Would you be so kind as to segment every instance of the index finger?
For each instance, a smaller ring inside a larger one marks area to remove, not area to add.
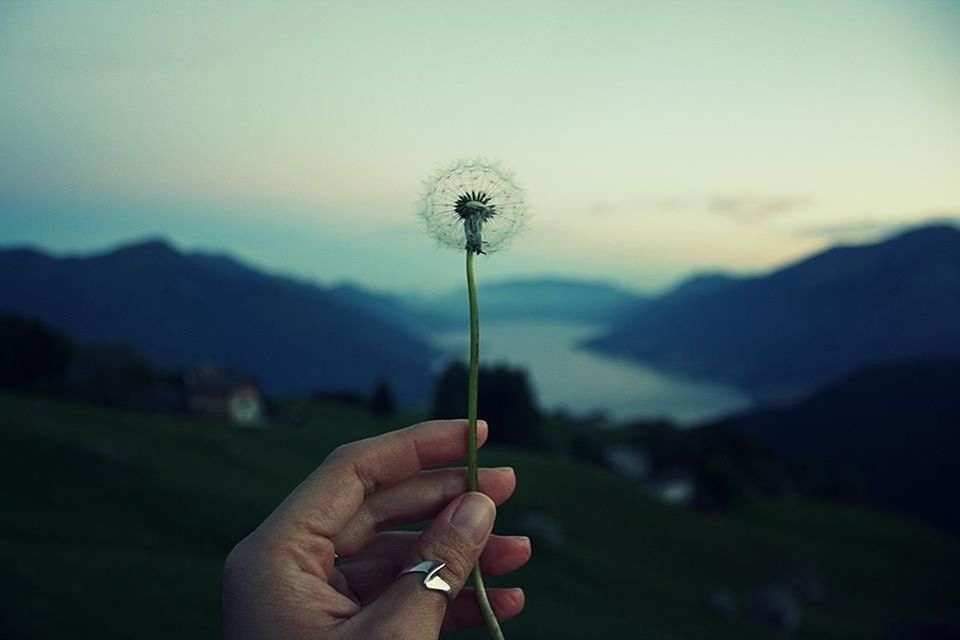
[[[278,519],[282,525],[303,529],[309,534],[333,538],[362,505],[365,496],[381,488],[392,486],[429,468],[453,463],[467,455],[468,420],[434,420],[345,445],[338,448],[284,500],[271,517]],[[481,420],[478,424],[478,447],[486,441],[488,424]]]

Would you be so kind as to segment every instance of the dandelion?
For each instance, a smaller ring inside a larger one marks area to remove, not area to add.
[[[493,253],[506,247],[523,227],[527,211],[523,191],[515,182],[511,174],[496,164],[477,160],[459,162],[438,172],[426,182],[419,214],[428,232],[440,245],[459,250],[467,250],[477,254]]]
[[[419,213],[428,233],[442,245],[465,252],[470,322],[470,355],[468,389],[468,487],[470,491],[478,491],[477,414],[479,355],[479,310],[474,270],[474,255],[492,253],[505,247],[523,228],[527,211],[523,191],[514,181],[510,173],[495,164],[477,160],[459,162],[437,173],[425,183],[424,194]],[[488,599],[479,566],[473,568],[472,578],[476,596],[491,636],[500,640],[504,637]]]

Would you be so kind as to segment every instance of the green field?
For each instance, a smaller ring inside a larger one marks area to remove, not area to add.
[[[212,638],[218,635],[220,569],[225,553],[338,444],[416,421],[414,414],[379,423],[362,410],[333,405],[300,404],[303,423],[249,432],[214,423],[102,409],[50,399],[0,395],[0,464],[4,502],[0,515],[0,636],[7,638]],[[819,575],[826,589],[823,604],[806,608],[797,638],[882,638],[889,622],[904,617],[934,620],[960,612],[960,541],[930,528],[874,512],[796,502],[754,503],[723,516],[709,516],[663,506],[612,475],[559,458],[490,450],[481,457],[486,465],[515,465],[520,480],[517,495],[499,513],[497,532],[515,533],[524,513],[537,512],[562,523],[562,542],[535,544],[532,563],[509,580],[527,589],[528,611],[504,628],[511,640],[534,638],[781,638],[758,624],[724,619],[707,608],[707,593],[720,587],[739,593],[797,575]]]

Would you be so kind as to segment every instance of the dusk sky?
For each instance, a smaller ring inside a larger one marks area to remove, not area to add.
[[[481,260],[482,279],[547,275],[609,279],[638,290],[653,290],[700,269],[749,271],[773,267],[835,242],[860,240],[925,220],[960,219],[960,1],[560,2],[74,2],[0,0],[0,246],[33,245],[59,252],[89,252],[146,236],[165,236],[181,248],[227,251],[262,267],[331,283],[347,279],[379,289],[432,291],[461,284],[462,261],[456,253],[434,247],[414,215],[422,180],[457,158],[484,157],[501,161],[527,189],[531,206],[531,228],[510,250]]]

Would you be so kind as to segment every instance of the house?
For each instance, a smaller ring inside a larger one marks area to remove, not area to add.
[[[692,474],[687,470],[680,468],[672,468],[657,473],[645,483],[646,489],[662,502],[676,506],[691,506],[696,493],[696,485]]]
[[[248,427],[261,425],[264,418],[264,400],[258,385],[254,379],[218,367],[206,365],[193,367],[186,372],[184,379],[186,394],[186,406],[189,413],[202,417],[228,421],[237,426]]]
[[[652,473],[653,465],[649,456],[641,448],[622,445],[608,447],[602,451],[601,455],[604,466],[615,474],[635,482],[642,482],[648,479]]]

